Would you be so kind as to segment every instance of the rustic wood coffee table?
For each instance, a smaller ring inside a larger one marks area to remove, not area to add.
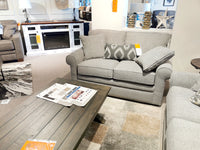
[[[110,89],[110,87],[95,84],[91,84],[77,81],[71,81],[67,83],[69,83],[87,87],[92,88],[98,90],[97,94],[95,95],[85,107],[79,107],[74,105],[70,107],[66,107],[52,102],[37,98],[35,95],[31,97],[22,103],[4,117],[0,118],[0,150],[20,150],[23,145],[28,139],[49,140],[56,141],[56,144],[54,150],[71,150],[76,149],[81,140],[82,139],[87,128],[94,119],[103,103]],[[68,82],[61,79],[56,83],[64,83]]]

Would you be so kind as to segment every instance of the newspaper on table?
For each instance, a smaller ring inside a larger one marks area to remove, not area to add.
[[[63,84],[55,83],[55,84],[45,90],[39,94],[38,93],[37,97],[47,100],[57,103],[67,106],[72,106],[70,105],[74,104],[78,106],[85,106],[92,97],[96,94],[97,90],[92,89],[84,87],[71,84],[67,83]]]

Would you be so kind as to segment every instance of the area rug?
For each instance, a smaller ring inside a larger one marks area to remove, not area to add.
[[[96,122],[92,122],[91,126],[90,126],[85,135],[78,148],[78,150],[160,150],[162,146],[162,134],[164,117],[165,103],[160,107],[144,104],[108,97],[105,101],[102,107],[99,112],[99,113],[103,115],[106,120],[105,124],[101,124]]]
[[[0,91],[1,93],[0,100],[5,99],[11,98],[19,96],[27,95],[31,95],[33,93],[32,82],[32,75],[31,64],[29,63],[9,63],[7,64],[3,64],[2,68],[5,79],[4,81],[0,81]],[[0,78],[2,79],[2,77],[0,74]]]

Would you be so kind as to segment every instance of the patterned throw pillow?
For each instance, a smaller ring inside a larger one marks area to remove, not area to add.
[[[125,60],[135,60],[136,58],[135,46],[133,45],[123,45],[111,44],[107,44],[105,49],[104,56],[106,59],[110,59]]]

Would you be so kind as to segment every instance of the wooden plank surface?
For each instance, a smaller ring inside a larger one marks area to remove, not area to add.
[[[65,107],[62,105],[57,104],[37,98],[34,96],[28,99],[19,106],[14,110],[10,112],[6,117],[0,118],[0,150],[9,150],[20,149],[23,145],[28,139],[49,140],[57,141],[56,142],[55,150],[59,149],[63,150],[72,149],[76,148],[83,136],[85,131],[96,115],[98,111],[103,103],[110,89],[110,87],[93,84],[89,84],[84,82],[74,81],[73,82],[59,79],[57,83],[63,83],[70,82],[70,83],[91,88],[98,90],[97,94],[93,97],[85,107],[79,107],[74,105],[70,107]]]

